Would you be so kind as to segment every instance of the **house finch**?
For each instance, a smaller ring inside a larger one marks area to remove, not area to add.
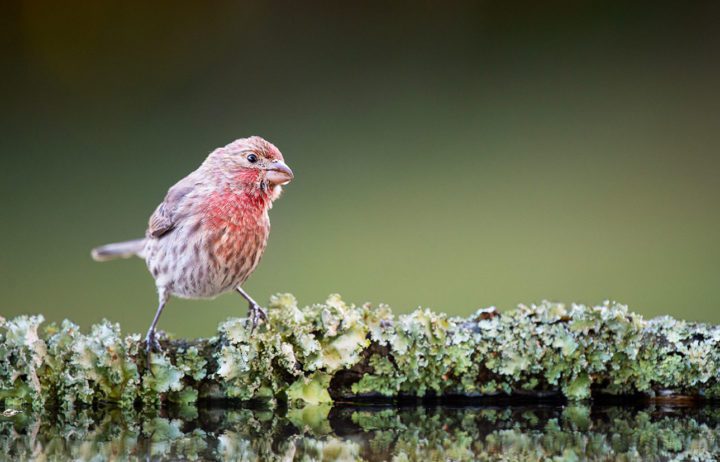
[[[277,147],[262,138],[254,136],[235,141],[210,153],[200,167],[170,188],[165,198],[152,215],[144,238],[130,241],[110,244],[93,249],[92,256],[96,261],[100,261],[137,256],[144,259],[156,283],[159,299],[158,308],[146,336],[148,363],[151,351],[159,348],[155,335],[155,328],[163,309],[171,295],[183,298],[212,298],[235,289],[249,302],[249,320],[254,328],[261,317],[266,319],[266,313],[241,287],[258,264],[265,249],[270,229],[268,211],[281,193],[282,186],[292,181],[293,174]]]

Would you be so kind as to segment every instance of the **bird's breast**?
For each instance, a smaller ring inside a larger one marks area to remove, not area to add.
[[[265,248],[270,228],[266,203],[261,197],[241,192],[225,191],[211,195],[206,208],[203,225],[209,238],[207,244],[212,259],[216,259],[219,266],[226,268],[231,268],[235,272],[248,274],[255,268]]]
[[[210,194],[203,208],[204,219],[208,227],[218,229],[225,228],[239,231],[267,226],[268,218],[267,212],[270,202],[268,195],[228,189]]]
[[[258,265],[266,246],[270,228],[267,209],[261,200],[237,192],[219,192],[211,195],[171,232],[158,239],[151,239],[152,247],[147,253],[147,263],[158,284],[171,290],[174,295],[189,298],[210,298],[236,288],[245,281]]]

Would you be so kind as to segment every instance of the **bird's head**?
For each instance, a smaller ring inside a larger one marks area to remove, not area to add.
[[[244,189],[255,189],[257,193],[268,193],[273,200],[279,196],[283,186],[290,182],[294,176],[292,170],[287,166],[281,153],[273,144],[258,136],[253,136],[246,138],[238,139],[210,154],[208,161],[212,166],[214,170],[218,170],[231,182]]]

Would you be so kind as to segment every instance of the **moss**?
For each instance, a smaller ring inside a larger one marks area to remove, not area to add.
[[[543,302],[500,314],[492,309],[480,310],[467,318],[450,317],[424,308],[396,317],[388,306],[354,305],[345,303],[338,295],[332,295],[323,303],[300,307],[292,294],[280,294],[270,298],[268,323],[251,334],[245,319],[230,319],[220,324],[216,337],[191,341],[161,339],[166,351],[151,355],[149,374],[139,334],[123,336],[118,325],[106,320],[92,327],[87,335],[69,321],[42,329],[43,316],[21,316],[10,320],[0,319],[0,399],[6,407],[18,408],[24,404],[39,409],[55,405],[69,411],[77,406],[111,402],[129,410],[140,402],[151,409],[166,403],[189,404],[203,398],[228,398],[263,401],[272,405],[278,401],[324,403],[335,397],[350,400],[359,396],[395,396],[527,394],[559,393],[573,401],[587,399],[600,392],[618,395],[644,393],[650,396],[677,394],[720,399],[720,327],[663,317],[647,321],[617,303],[606,302],[597,306]]]

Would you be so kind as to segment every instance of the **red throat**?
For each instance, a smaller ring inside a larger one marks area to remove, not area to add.
[[[211,194],[206,203],[206,222],[210,229],[218,229],[225,228],[230,231],[239,231],[250,232],[262,224],[270,203],[269,191],[262,191],[259,187],[239,190],[229,188]]]

